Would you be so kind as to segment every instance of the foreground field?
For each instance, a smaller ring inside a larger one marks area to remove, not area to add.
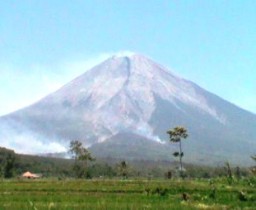
[[[231,185],[227,185],[224,180],[214,180],[158,180],[9,180],[11,181],[4,180],[0,181],[0,209],[16,210],[27,209],[37,210],[46,209],[64,209],[68,210],[77,209],[173,209],[256,209],[256,188],[254,180],[249,180],[240,181]]]

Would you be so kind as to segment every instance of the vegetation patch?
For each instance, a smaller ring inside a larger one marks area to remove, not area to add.
[[[204,180],[199,181],[193,180],[186,180],[182,181],[178,179],[172,180],[146,180],[138,179],[121,180],[113,179],[101,180],[95,179],[89,180],[75,179],[57,180],[47,179],[22,181],[13,179],[8,181],[4,180],[0,181],[0,209],[29,209],[33,210],[38,209],[107,209],[231,209],[235,208],[242,209],[255,209],[256,196],[256,189],[243,181],[238,182],[227,189],[227,183],[225,179],[213,180],[215,184],[215,188],[208,182]]]

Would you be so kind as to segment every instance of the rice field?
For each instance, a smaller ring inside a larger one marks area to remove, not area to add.
[[[0,210],[20,210],[24,209],[28,210],[55,209],[73,210],[82,209],[108,209],[112,210],[117,209],[176,209],[256,209],[256,192],[255,179],[251,180],[244,180],[228,185],[225,180],[221,179],[209,180],[143,180],[104,180],[100,179],[94,180],[67,180],[45,179],[39,180],[4,180],[0,181]]]

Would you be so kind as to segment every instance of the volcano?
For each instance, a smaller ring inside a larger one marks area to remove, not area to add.
[[[173,160],[172,154],[176,149],[176,145],[169,142],[166,130],[178,126],[184,126],[188,131],[189,137],[183,143],[185,156],[183,161],[206,164],[217,164],[227,161],[240,165],[250,164],[250,156],[256,152],[256,115],[240,108],[217,96],[205,90],[197,85],[174,74],[170,70],[142,55],[135,54],[128,56],[114,56],[84,73],[53,93],[34,104],[30,106],[7,115],[0,118],[0,146],[6,146],[24,152],[32,141],[36,141],[38,145],[46,145],[50,148],[59,145],[68,146],[71,140],[80,140],[95,155],[103,158],[108,157],[131,159]],[[36,146],[34,152],[38,152]]]

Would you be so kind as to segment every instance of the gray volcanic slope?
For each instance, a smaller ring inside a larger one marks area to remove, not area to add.
[[[0,139],[8,139],[8,143],[14,149],[19,145],[25,145],[31,143],[23,138],[17,140],[17,136],[26,135],[36,139],[41,144],[51,145],[55,142],[67,146],[70,140],[78,139],[88,146],[94,155],[102,157],[111,157],[141,159],[160,159],[173,160],[172,153],[177,147],[168,142],[167,129],[180,125],[184,126],[188,129],[189,137],[184,143],[185,161],[206,164],[218,164],[225,161],[229,161],[236,164],[250,164],[250,155],[256,153],[256,115],[242,109],[201,88],[195,84],[174,75],[164,67],[141,55],[119,57],[115,56],[98,65],[72,81],[57,91],[28,107],[0,118]]]

